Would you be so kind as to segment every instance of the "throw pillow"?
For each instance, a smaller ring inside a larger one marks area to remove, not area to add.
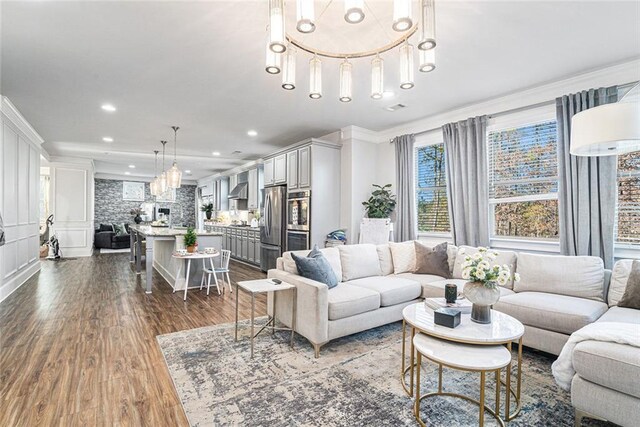
[[[444,242],[432,248],[425,245],[419,241],[415,241],[416,261],[416,268],[414,273],[421,274],[428,274],[440,276],[446,279],[450,279],[451,277],[448,260],[447,242]]]
[[[415,246],[412,240],[406,242],[398,243],[390,242],[389,244],[391,251],[394,269],[394,274],[398,274],[406,272],[412,272],[415,270],[416,262]]]
[[[618,307],[623,307],[636,309],[640,309],[640,260],[634,260],[631,269],[624,294],[622,298],[618,303]]]
[[[118,224],[113,223],[113,229],[115,233],[116,236],[121,236],[126,235],[128,234],[124,223]]]
[[[109,224],[100,224],[99,229],[100,232],[108,231],[113,232],[114,230],[113,225]]]
[[[296,255],[295,253],[290,253],[295,263],[299,274],[303,277],[326,284],[330,289],[338,285],[338,280],[336,275],[328,261],[320,251],[316,244],[312,251],[305,257]]]

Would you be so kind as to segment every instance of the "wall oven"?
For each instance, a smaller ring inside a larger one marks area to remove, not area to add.
[[[289,192],[287,198],[287,242],[286,251],[302,250],[308,250],[310,245],[309,239],[310,221],[310,191],[300,191],[298,192]]]

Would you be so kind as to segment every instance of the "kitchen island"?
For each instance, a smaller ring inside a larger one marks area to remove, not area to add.
[[[135,264],[137,275],[142,273],[142,241],[146,240],[145,258],[146,276],[145,293],[152,293],[152,272],[154,267],[162,277],[176,290],[184,289],[184,278],[176,277],[180,260],[171,257],[175,250],[184,248],[182,237],[186,234],[187,228],[154,227],[147,225],[130,225],[130,261]],[[196,230],[199,250],[203,250],[206,247],[213,247],[219,251],[222,249],[222,233],[212,231]],[[199,288],[200,284],[202,267],[201,263],[196,262],[191,265],[189,288]]]

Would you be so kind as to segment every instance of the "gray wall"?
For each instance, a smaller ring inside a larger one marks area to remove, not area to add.
[[[141,202],[135,201],[126,201],[122,199],[123,187],[123,180],[95,179],[95,207],[94,220],[96,229],[102,223],[106,224],[117,223],[134,223],[133,218],[129,213],[132,208],[140,207]],[[185,225],[196,226],[195,203],[195,197],[196,185],[182,185],[176,192],[176,203],[181,205],[183,214],[183,218],[182,223]],[[145,182],[145,202],[149,203],[153,203],[155,198],[151,196],[149,184]],[[172,203],[160,203],[159,206],[172,208]]]

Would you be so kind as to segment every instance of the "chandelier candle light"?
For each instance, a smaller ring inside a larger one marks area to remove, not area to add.
[[[180,188],[181,184],[182,173],[177,166],[177,132],[180,128],[176,126],[171,126],[174,131],[174,161],[172,166],[167,172],[167,184],[169,188]]]
[[[412,0],[394,0],[392,6],[386,2],[367,2],[367,20],[365,20],[365,0],[344,0],[344,10],[339,2],[328,2],[316,16],[313,0],[298,0],[287,4],[295,4],[295,10],[285,5],[284,0],[269,0],[268,39],[266,45],[266,71],[271,74],[282,73],[281,85],[284,90],[294,90],[296,86],[296,57],[301,52],[310,54],[309,67],[309,97],[316,100],[322,98],[322,63],[326,58],[330,66],[333,62],[338,68],[339,84],[339,100],[346,103],[353,101],[354,69],[362,58],[370,58],[371,89],[370,97],[375,100],[382,99],[385,91],[384,82],[384,55],[399,54],[399,80],[393,79],[401,89],[412,89],[415,85],[415,68],[424,73],[433,71],[436,67],[435,61],[436,29],[434,0],[419,0],[419,16],[412,17]],[[296,20],[286,26],[286,19]],[[292,32],[287,33],[285,28],[292,28]],[[341,52],[334,49],[339,45]]]

